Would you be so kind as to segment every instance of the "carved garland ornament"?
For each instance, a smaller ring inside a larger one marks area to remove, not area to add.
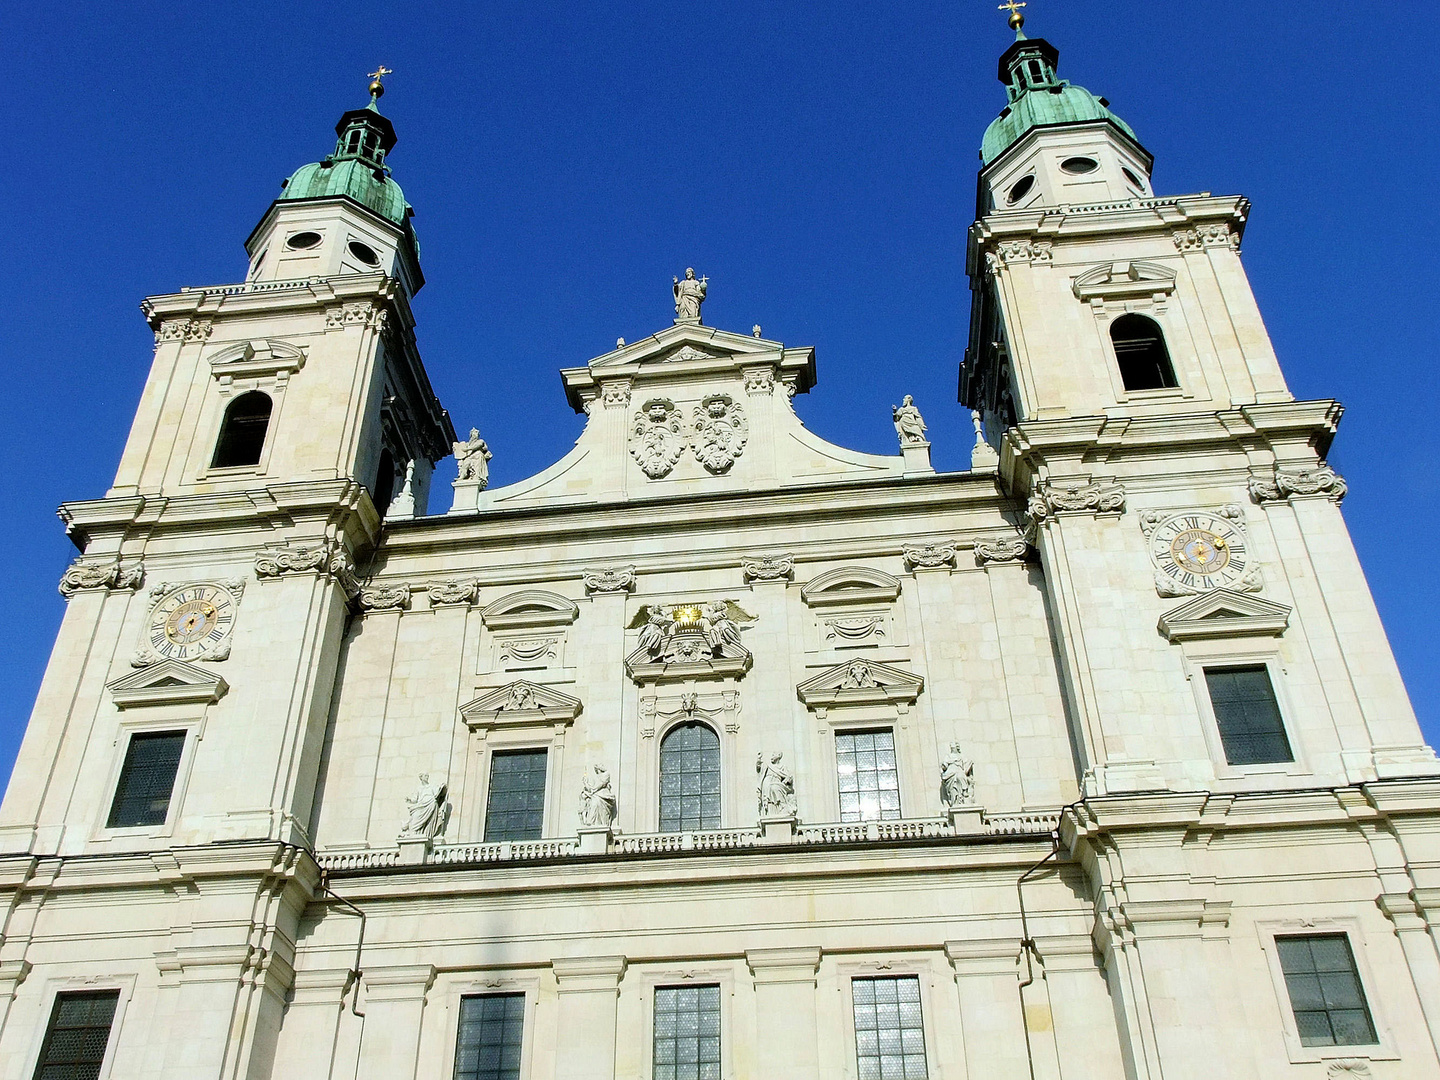
[[[1318,466],[1312,469],[1292,469],[1276,468],[1273,479],[1252,476],[1249,482],[1249,493],[1256,503],[1282,500],[1294,495],[1323,495],[1340,502],[1348,491],[1347,482],[1322,461]]]
[[[135,590],[141,586],[144,576],[143,564],[138,563],[123,567],[118,560],[112,563],[99,564],[76,562],[62,574],[58,587],[60,592],[67,600],[77,591],[99,589],[122,590],[126,589]]]
[[[696,457],[708,472],[718,475],[728,472],[743,451],[748,439],[748,421],[741,405],[726,394],[714,394],[705,398],[693,411],[692,426],[694,433],[692,445]]]
[[[682,416],[673,402],[667,399],[657,398],[646,402],[641,410],[635,414],[631,436],[630,454],[649,478],[659,480],[670,473],[686,449],[687,442]]]

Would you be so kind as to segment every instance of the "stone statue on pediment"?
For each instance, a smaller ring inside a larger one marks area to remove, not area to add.
[[[686,268],[684,279],[674,278],[673,291],[677,321],[692,321],[698,323],[701,317],[701,306],[706,296],[708,285],[708,277],[701,276],[697,280],[694,268]]]
[[[482,488],[488,484],[488,463],[493,456],[484,440],[480,438],[478,429],[472,427],[466,441],[452,443],[452,449],[458,465],[458,481],[479,480]]]
[[[798,809],[793,774],[782,765],[783,753],[775,752],[767,761],[763,752],[757,755],[756,768],[759,778],[757,786],[758,806],[761,818],[774,818],[795,817]]]
[[[609,771],[595,763],[583,780],[580,804],[580,820],[583,827],[606,828],[612,827],[616,814],[617,804]]]
[[[892,406],[892,417],[901,446],[910,445],[917,445],[925,442],[925,433],[927,429],[920,412],[913,402],[913,396],[906,394],[900,406]]]
[[[433,840],[443,828],[448,785],[444,782],[437,784],[431,783],[429,774],[421,774],[419,788],[406,800],[407,810],[407,820],[401,835],[401,839],[420,839]]]

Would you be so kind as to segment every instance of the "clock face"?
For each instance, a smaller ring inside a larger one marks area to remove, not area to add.
[[[147,646],[157,657],[164,659],[191,660],[209,658],[227,644],[234,620],[235,602],[231,592],[222,586],[203,583],[179,587],[166,594],[153,609],[147,629]]]
[[[1150,535],[1150,554],[1158,570],[1188,592],[1200,592],[1233,584],[1250,572],[1250,558],[1244,534],[1235,522],[1215,514],[1204,512],[1190,512],[1170,516],[1161,522]]]

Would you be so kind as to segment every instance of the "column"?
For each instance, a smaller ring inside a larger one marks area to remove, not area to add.
[[[358,1074],[364,1080],[415,1080],[422,1023],[427,994],[437,973],[433,965],[407,965],[367,971],[363,976],[364,992],[362,1007],[365,1016]]]
[[[347,1005],[346,993],[351,989],[351,972],[346,969],[321,969],[295,972],[291,1000],[285,1014],[275,1060],[285,1062],[285,1070],[318,1078],[332,1075],[340,1018]]]
[[[945,942],[945,952],[953,967],[959,1001],[964,1057],[968,1077],[989,1080],[1031,1080],[1025,1045],[1025,1019],[1021,1009],[1019,989],[1022,967],[1019,962],[1019,927],[1013,937]]]
[[[613,1080],[615,1072],[616,1020],[620,981],[626,969],[626,959],[622,956],[555,958],[551,965],[557,982],[558,1004],[558,1033],[555,1052],[555,1080]]]
[[[745,956],[754,980],[756,1019],[755,1057],[758,1076],[789,1077],[793,1080],[819,1080],[816,979],[821,953],[818,947],[747,950]]]

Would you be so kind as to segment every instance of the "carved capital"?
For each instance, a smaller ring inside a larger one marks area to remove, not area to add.
[[[392,586],[364,586],[359,590],[358,603],[362,611],[403,610],[410,606],[412,593],[410,584],[402,584]]]
[[[455,580],[451,581],[431,583],[424,587],[430,598],[431,606],[472,604],[478,597],[478,580]]]
[[[1027,503],[1027,512],[1033,528],[1059,513],[1091,512],[1096,513],[1122,513],[1125,506],[1125,492],[1120,484],[1096,482],[1088,484],[1067,486],[1043,484],[1035,489]]]
[[[1028,542],[1021,536],[994,539],[978,538],[974,541],[974,550],[976,565],[983,566],[993,563],[1012,563],[1025,561],[1030,550]]]
[[[208,339],[213,331],[213,320],[187,318],[185,319],[165,320],[155,332],[155,344],[170,341],[202,342]]]
[[[331,578],[343,589],[347,596],[354,596],[360,590],[354,578],[355,569],[353,560],[339,544],[328,542],[315,547],[273,548],[260,551],[255,555],[255,571],[258,578],[278,577],[291,573],[312,573]]]
[[[1309,469],[1301,468],[1289,469],[1277,466],[1272,478],[1252,477],[1249,482],[1249,493],[1256,503],[1284,500],[1292,496],[1325,496],[1339,503],[1348,491],[1348,486],[1343,478],[1322,461],[1314,468]]]
[[[773,367],[767,365],[762,367],[744,368],[742,372],[746,392],[750,395],[772,395],[775,380]]]
[[[77,591],[98,589],[121,590],[136,590],[141,586],[144,576],[143,563],[137,563],[124,566],[118,561],[110,563],[87,563],[78,559],[62,576],[58,586],[60,592],[67,600]]]
[[[789,580],[793,578],[794,566],[794,555],[787,553],[783,553],[742,559],[744,579],[748,582]]]
[[[600,568],[583,571],[583,582],[588,593],[620,593],[632,591],[636,582],[635,573],[636,568],[632,565],[618,567]]]
[[[992,251],[986,251],[987,264],[993,273],[1001,265],[1020,262],[1029,263],[1051,263],[1053,256],[1053,244],[1049,241],[1040,241],[1028,240],[1008,240],[998,242]]]
[[[352,325],[372,326],[384,331],[388,318],[388,309],[380,307],[369,301],[360,301],[327,308],[325,314],[325,326],[327,330],[344,328]]]
[[[1214,247],[1228,247],[1235,250],[1239,249],[1240,239],[1225,222],[1198,226],[1194,228],[1174,231],[1173,238],[1177,249],[1182,252],[1193,252]]]
[[[926,569],[952,567],[956,566],[956,541],[946,540],[932,543],[903,544],[902,551],[907,569],[913,570],[919,568]]]
[[[601,395],[602,404],[607,408],[627,408],[631,399],[631,384],[629,380],[610,380],[602,384]]]

